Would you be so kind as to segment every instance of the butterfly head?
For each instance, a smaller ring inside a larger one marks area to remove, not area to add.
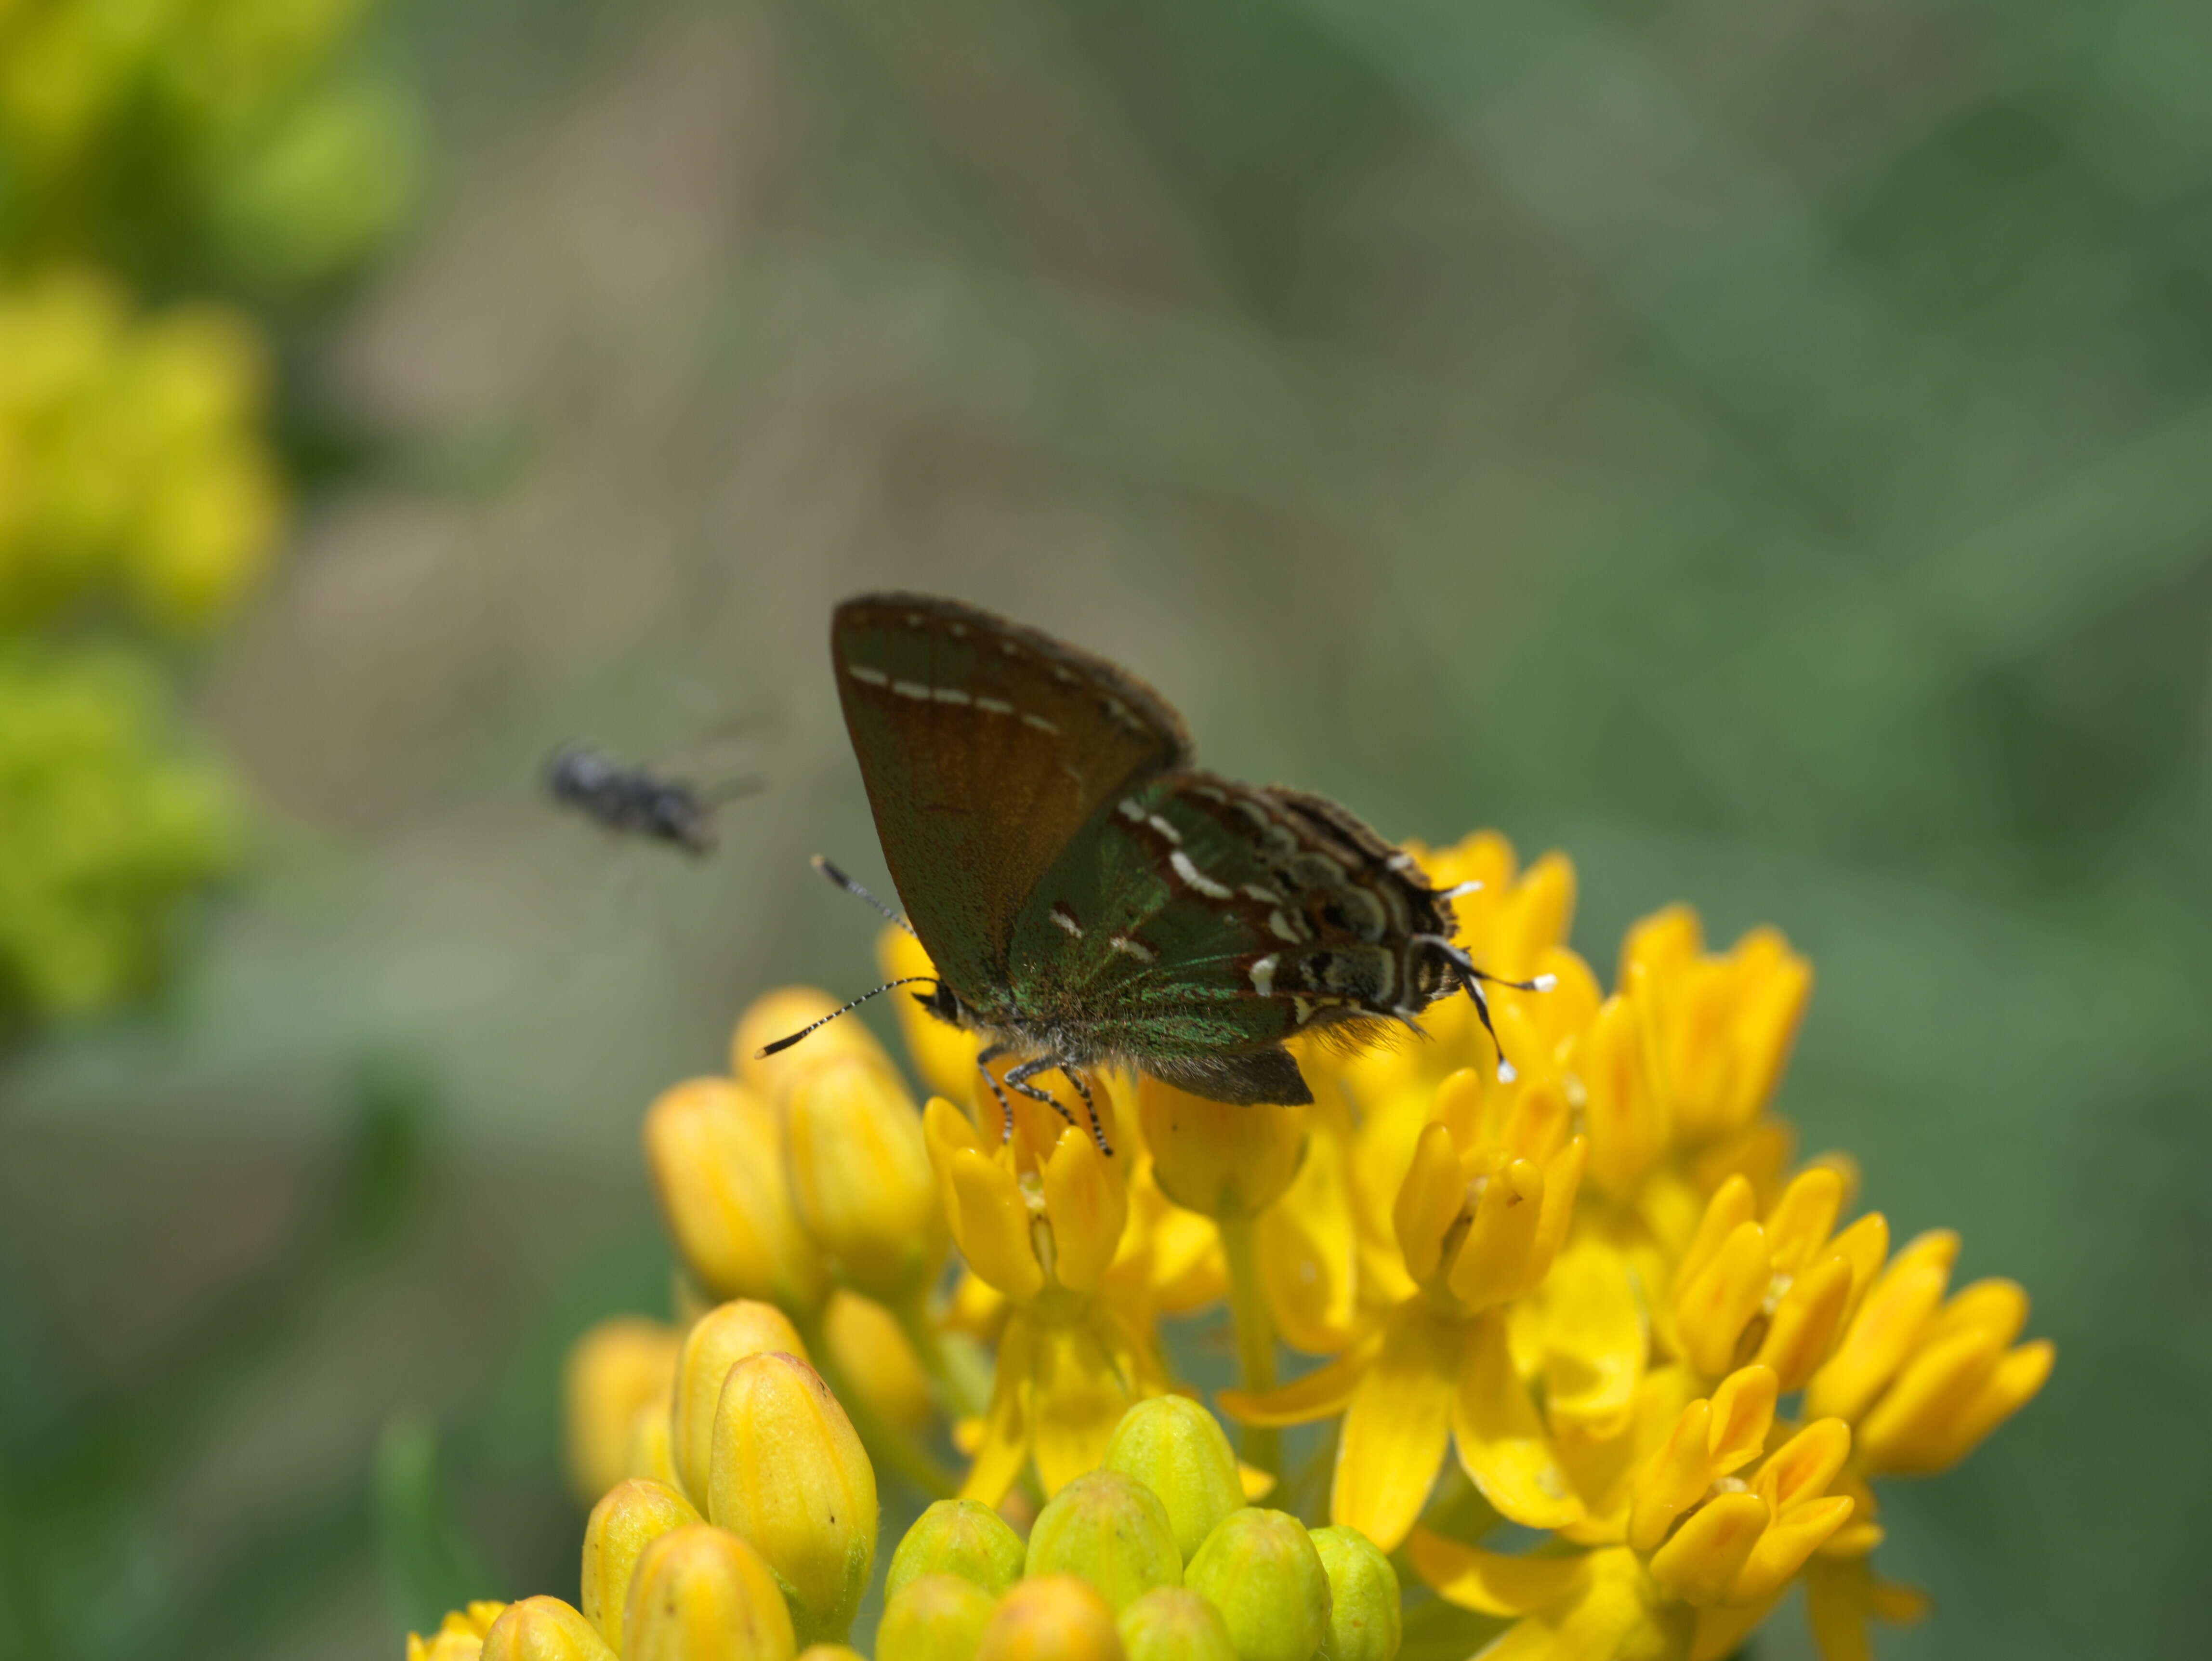
[[[933,984],[933,990],[928,993],[914,993],[909,995],[930,1014],[944,1023],[965,1030],[975,1025],[974,1015],[947,982],[939,979]]]

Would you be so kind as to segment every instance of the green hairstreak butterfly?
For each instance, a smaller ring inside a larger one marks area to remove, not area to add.
[[[1018,1056],[1006,1084],[1050,1102],[1030,1080],[1058,1070],[1084,1093],[1079,1068],[1131,1065],[1200,1096],[1231,1103],[1304,1104],[1312,1095],[1285,1040],[1315,1031],[1357,1045],[1464,987],[1483,1009],[1480,972],[1452,942],[1451,894],[1432,889],[1413,860],[1334,802],[1292,790],[1239,784],[1195,768],[1182,721],[1158,694],[1125,671],[1038,631],[948,599],[894,593],[856,597],[836,608],[830,641],[836,685],[890,874],[938,977],[924,1007],[986,1037],[984,1060]]]

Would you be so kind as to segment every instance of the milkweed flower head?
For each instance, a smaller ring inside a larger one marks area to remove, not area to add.
[[[1884,1216],[1856,1207],[1856,1168],[1840,1155],[1802,1160],[1772,1103],[1812,987],[1811,966],[1771,929],[1713,950],[1685,907],[1657,912],[1629,932],[1611,988],[1568,945],[1575,873],[1556,853],[1522,869],[1504,839],[1486,832],[1419,857],[1438,887],[1460,886],[1457,943],[1485,971],[1541,989],[1494,991],[1495,1041],[1465,1001],[1429,1011],[1427,1041],[1359,1053],[1301,1052],[1316,1099],[1303,1108],[1226,1108],[1150,1081],[1102,1074],[1039,1103],[978,1068],[975,1039],[909,1010],[902,1017],[922,1104],[872,1036],[849,1020],[764,1061],[762,1046],[836,1007],[815,991],[772,993],[740,1020],[730,1075],[675,1086],[648,1113],[647,1153],[690,1287],[677,1325],[613,1323],[580,1339],[569,1370],[570,1445],[580,1489],[605,1483],[587,1529],[580,1624],[532,1616],[549,1635],[595,1634],[622,1654],[839,1655],[875,1555],[876,1468],[938,1498],[889,1556],[881,1661],[1066,1655],[1109,1661],[1392,1661],[1402,1636],[1401,1578],[1418,1579],[1468,1655],[1719,1661],[1802,1580],[1814,1636],[1829,1661],[1867,1655],[1869,1622],[1915,1616],[1924,1601],[1874,1572],[1881,1484],[1948,1469],[2036,1393],[2053,1360],[2012,1281],[1950,1286],[1960,1241],[1941,1231],[1893,1247]],[[1176,1384],[1164,1330],[1227,1302],[1242,1378],[1215,1402],[1243,1437],[1242,1460],[1216,1415]],[[891,975],[929,972],[918,944],[894,930],[880,948]],[[1318,1468],[1293,1469],[1278,1433],[1319,1423]]]

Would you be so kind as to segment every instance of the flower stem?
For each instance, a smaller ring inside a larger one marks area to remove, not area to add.
[[[1218,1227],[1229,1271],[1231,1311],[1236,1336],[1242,1388],[1257,1394],[1272,1389],[1275,1382],[1275,1339],[1260,1280],[1255,1218],[1243,1215],[1222,1216]],[[1242,1455],[1246,1463],[1279,1475],[1281,1455],[1279,1432],[1274,1428],[1247,1426],[1241,1429]]]
[[[992,1385],[988,1368],[970,1347],[949,1345],[930,1314],[926,1292],[888,1305],[929,1378],[936,1384],[945,1411],[957,1418],[977,1416],[987,1411]]]

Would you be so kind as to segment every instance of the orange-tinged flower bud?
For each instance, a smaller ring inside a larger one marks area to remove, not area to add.
[[[787,1184],[782,1132],[774,1112],[759,1095],[726,1079],[693,1080],[663,1092],[647,1111],[643,1135],[647,1165],[672,1235],[690,1273],[717,1299],[749,1298],[803,1311],[817,1308],[828,1289],[828,1273],[821,1251],[800,1225]]]
[[[1205,1596],[1221,1612],[1240,1661],[1310,1661],[1330,1633],[1331,1595],[1329,1579],[1311,1536],[1297,1518],[1281,1512],[1248,1507],[1231,1515],[1209,1536],[1184,1572],[1184,1585]]]
[[[1237,1661],[1237,1652],[1223,1618],[1211,1603],[1195,1592],[1182,1587],[1158,1587],[1134,1601],[1121,1613],[1116,1625],[1128,1661]]]
[[[733,1534],[705,1523],[675,1530],[651,1542],[637,1561],[626,1603],[623,1661],[794,1661],[797,1649],[791,1618],[774,1574],[757,1552]]]
[[[798,1661],[867,1661],[848,1645],[822,1643],[810,1646],[800,1652]]]
[[[563,1381],[567,1462],[572,1488],[580,1500],[589,1504],[628,1474],[635,1418],[640,1409],[666,1398],[674,1374],[682,1334],[663,1323],[627,1316],[602,1322],[579,1337],[568,1352]]]
[[[805,1360],[807,1351],[787,1317],[771,1305],[740,1299],[717,1307],[698,1320],[685,1336],[679,1355],[671,1424],[672,1451],[680,1487],[695,1505],[703,1505],[708,1494],[717,1409],[728,1374],[741,1360],[767,1352],[782,1352]]]
[[[977,1651],[978,1661],[1122,1661],[1123,1652],[1112,1613],[1101,1594],[1087,1583],[1070,1575],[1053,1575],[1024,1579],[1010,1590],[1000,1602]]]
[[[879,1042],[861,1021],[851,1019],[832,1019],[798,1044],[764,1058],[758,1050],[837,1011],[842,1001],[816,988],[787,987],[764,995],[749,1007],[736,1026],[731,1043],[732,1073],[739,1082],[765,1104],[780,1108],[792,1085],[815,1067],[840,1057],[858,1057],[896,1077],[896,1068]]]
[[[817,1062],[790,1082],[785,1110],[785,1135],[792,1189],[803,1226],[828,1255],[836,1275],[847,1284],[879,1301],[896,1302],[913,1297],[935,1281],[945,1250],[945,1223],[918,1112],[895,1076],[878,1063],[847,1054]]]
[[[1023,1576],[1027,1549],[1023,1539],[997,1511],[975,1500],[954,1499],[934,1501],[908,1530],[896,1549],[886,1579],[886,1596],[895,1595],[908,1582],[927,1574],[949,1573],[969,1579],[995,1598]]]
[[[1256,1216],[1285,1192],[1297,1173],[1305,1138],[1306,1114],[1304,1107],[1223,1104],[1194,1096],[1146,1074],[1139,1083],[1139,1116],[1160,1187],[1176,1204],[1212,1218]]]
[[[880,1303],[842,1288],[833,1293],[824,1312],[822,1335],[834,1365],[833,1373],[861,1395],[881,1418],[904,1429],[918,1430],[927,1425],[934,1415],[929,1379],[898,1321]]]
[[[918,1576],[887,1598],[876,1640],[876,1661],[973,1661],[997,1606],[997,1598],[969,1579],[945,1573]]]
[[[592,1509],[583,1541],[580,1610],[610,1644],[620,1645],[629,1585],[638,1559],[654,1539],[676,1529],[702,1522],[700,1512],[673,1487],[645,1479],[629,1479],[611,1488]]]
[[[1401,1599],[1398,1579],[1386,1555],[1354,1527],[1335,1526],[1310,1531],[1329,1583],[1331,1604],[1328,1634],[1317,1652],[1317,1661],[1393,1661],[1401,1641]]]
[[[1164,1395],[1135,1403],[1121,1417],[1106,1449],[1103,1468],[1131,1476],[1158,1497],[1169,1518],[1179,1561],[1187,1563],[1220,1521],[1246,1505],[1237,1459],[1221,1425],[1202,1405],[1182,1396]]]
[[[534,1597],[510,1605],[487,1633],[483,1643],[482,1661],[615,1661],[616,1654],[590,1621],[568,1603],[551,1597]]]
[[[750,1355],[730,1369],[714,1421],[708,1512],[713,1521],[748,1540],[769,1564],[785,1591],[796,1630],[805,1641],[842,1641],[867,1586],[877,1540],[877,1490],[872,1465],[841,1404],[812,1368],[787,1353]]]
[[[1026,1559],[1027,1575],[1073,1574],[1095,1585],[1117,1615],[1146,1591],[1182,1584],[1182,1562],[1167,1511],[1158,1495],[1143,1483],[1117,1471],[1101,1469],[1074,1479],[1048,1500],[1031,1528]]]

